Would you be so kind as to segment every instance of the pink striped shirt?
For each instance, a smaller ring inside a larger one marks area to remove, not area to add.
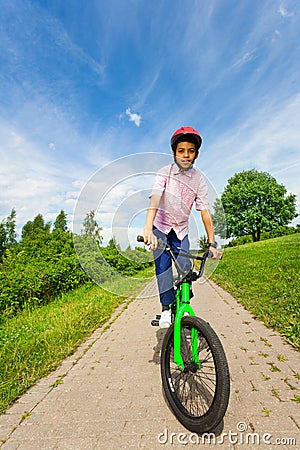
[[[163,167],[157,173],[151,195],[160,195],[161,197],[158,210],[154,222],[154,226],[167,235],[172,227],[181,241],[188,233],[188,221],[194,201],[197,210],[205,210],[209,209],[208,194],[207,186],[204,177],[199,171],[194,168],[184,171],[180,171],[178,166],[174,163]]]

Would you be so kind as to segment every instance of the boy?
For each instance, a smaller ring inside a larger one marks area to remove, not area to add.
[[[215,259],[219,259],[222,255],[217,249],[217,244],[214,239],[214,229],[208,205],[208,196],[206,183],[204,178],[200,172],[193,168],[193,164],[198,156],[200,147],[202,143],[202,139],[198,131],[191,127],[180,127],[171,137],[172,154],[175,162],[160,169],[157,174],[150,198],[143,235],[145,244],[150,246],[153,251],[156,269],[156,274],[162,310],[159,326],[164,329],[171,325],[171,305],[175,299],[175,294],[173,286],[172,263],[169,253],[158,249],[157,242],[158,237],[169,244],[174,251],[178,252],[180,248],[189,251],[188,228],[188,221],[194,201],[197,208],[200,212],[209,242],[209,247]],[[178,256],[178,261],[187,274],[190,269],[190,261],[186,258]]]

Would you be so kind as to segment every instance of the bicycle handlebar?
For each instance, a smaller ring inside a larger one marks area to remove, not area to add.
[[[174,252],[169,245],[164,242],[161,238],[158,238],[158,248],[162,250],[166,250],[170,252],[172,258],[178,271],[178,273],[183,272],[183,271],[180,266],[176,260],[175,255],[179,255],[179,254],[184,257],[195,260],[199,260],[202,261],[200,267],[197,277],[198,278],[202,277],[204,270],[205,263],[207,258],[210,258],[212,255],[212,251],[208,250],[204,252],[203,256],[198,256],[193,255],[189,252],[182,249],[177,253]],[[144,237],[140,235],[137,236],[137,241],[140,242],[144,242]]]

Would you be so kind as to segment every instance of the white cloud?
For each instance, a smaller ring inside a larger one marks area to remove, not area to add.
[[[40,145],[30,140],[21,130],[14,127],[5,122],[0,122],[0,156],[1,160],[0,171],[0,189],[1,193],[0,204],[0,220],[8,215],[12,208],[16,208],[18,232],[28,220],[32,220],[37,214],[41,213],[46,221],[52,221],[62,208],[68,215],[68,219],[71,220],[75,203],[84,181],[76,181],[75,177],[86,181],[87,168],[81,168],[80,163],[73,162],[68,165],[62,162],[54,152],[49,152],[47,146]]]
[[[141,122],[141,115],[140,115],[136,113],[132,113],[130,108],[127,108],[126,110],[126,114],[129,118],[129,122],[130,121],[134,122],[137,127],[139,127]]]
[[[51,143],[48,144],[49,149],[54,151],[55,149],[56,151],[56,147],[55,144],[51,142]]]
[[[300,180],[299,176],[300,158],[299,148],[300,136],[299,122],[300,112],[300,93],[284,102],[275,104],[267,103],[257,110],[248,118],[242,117],[239,123],[227,133],[220,135],[216,141],[211,143],[210,148],[200,156],[198,163],[218,186],[219,192],[223,192],[229,178],[235,173],[253,168],[270,173],[277,181],[285,186],[288,192],[292,192],[300,197]],[[212,167],[211,163],[212,159],[215,163]]]
[[[256,51],[254,50],[252,51],[248,51],[243,54],[233,65],[232,67],[235,68],[237,67],[238,68],[242,66],[255,58],[255,55]]]
[[[276,29],[274,32],[271,40],[273,43],[276,42],[281,35],[280,31]]]
[[[294,15],[294,13],[292,13],[288,12],[286,8],[282,5],[281,5],[278,10],[277,12],[283,17],[293,17]]]

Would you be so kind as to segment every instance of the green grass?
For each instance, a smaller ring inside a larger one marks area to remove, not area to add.
[[[300,279],[299,274],[300,270],[300,233],[287,236],[225,249],[223,257],[212,277],[214,281],[230,293],[256,317],[261,320],[268,326],[276,330],[284,336],[289,343],[299,350],[300,346],[300,323],[299,319],[300,301],[299,297],[300,289]]]
[[[3,318],[0,327],[0,413],[4,412],[10,404],[22,394],[38,380],[51,372],[68,356],[96,329],[107,321],[116,307],[124,301],[124,296],[117,296],[93,284],[87,284],[79,289],[65,294],[45,306],[23,311],[13,318]],[[128,278],[122,280],[123,286],[122,292],[134,295],[139,291],[145,283],[144,277],[153,276],[153,268],[149,268],[139,274],[140,280],[135,280]],[[117,286],[109,286],[115,293],[121,280],[117,280]]]

